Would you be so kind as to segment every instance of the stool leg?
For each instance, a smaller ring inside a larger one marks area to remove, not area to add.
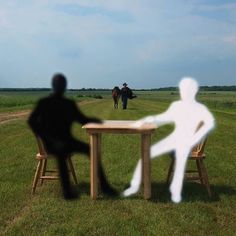
[[[150,156],[150,151],[151,135],[149,134],[141,134],[141,138],[142,142],[141,146],[142,148],[141,150],[143,162],[143,179],[144,195],[144,199],[150,199],[151,197],[151,173]]]
[[[77,179],[76,174],[73,163],[70,156],[69,158],[68,156],[68,160],[69,168],[70,169],[74,180],[77,185],[78,183]]]
[[[207,172],[205,166],[202,159],[201,161],[200,159],[200,164],[202,171],[204,182],[205,186],[206,186],[209,197],[212,197],[212,193],[211,191],[209,182]]]
[[[42,169],[41,176],[45,176],[46,169],[47,163],[47,159],[43,159],[42,162],[43,162],[42,167]],[[41,187],[44,181],[44,179],[41,179]]]
[[[34,194],[36,189],[37,184],[40,177],[42,166],[42,160],[39,160],[36,170],[33,182],[32,189],[32,194]]]
[[[196,159],[196,166],[197,164],[198,173],[201,184],[205,184],[204,181],[204,177],[203,176],[201,164],[199,159]]]

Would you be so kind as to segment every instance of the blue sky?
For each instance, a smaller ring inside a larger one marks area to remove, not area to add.
[[[0,0],[0,87],[49,87],[52,75],[56,72],[62,72],[67,76],[69,88],[111,88],[115,86],[120,86],[126,81],[131,88],[154,88],[177,85],[182,76],[191,76],[197,79],[200,85],[236,85],[236,0],[138,0],[39,0],[16,0],[6,1]]]

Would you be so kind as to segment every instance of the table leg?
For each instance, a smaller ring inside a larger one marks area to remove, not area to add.
[[[90,191],[91,197],[92,199],[96,199],[98,194],[98,158],[99,154],[98,139],[98,134],[90,134],[90,156],[91,154],[90,161]]]
[[[143,156],[144,150],[143,152],[144,149],[143,142],[144,144],[142,135],[141,133],[141,145],[140,143],[141,149],[141,165],[142,163],[141,168],[141,186],[144,186],[144,160]]]
[[[97,137],[97,171],[99,171],[101,170],[98,170],[98,166],[100,169],[102,164],[101,161],[101,134],[99,133],[98,132]],[[97,178],[99,182],[100,186],[101,184],[100,179],[98,177],[98,172],[97,173]]]
[[[99,132],[97,135],[97,155],[99,156],[97,156],[99,163],[101,160],[101,135]]]
[[[141,140],[142,164],[142,168],[143,168],[142,172],[143,176],[142,177],[144,188],[144,199],[149,199],[151,196],[151,179],[150,177],[151,173],[150,162],[150,151],[151,135],[149,134],[141,134]]]

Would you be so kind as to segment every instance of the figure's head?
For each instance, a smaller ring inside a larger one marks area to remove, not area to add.
[[[63,74],[59,73],[57,74],[55,74],[52,78],[52,86],[54,93],[58,95],[62,95],[65,91],[67,83],[66,78]]]
[[[180,81],[179,86],[180,96],[182,100],[187,101],[189,101],[194,100],[196,95],[198,91],[198,85],[197,81],[190,77],[185,77]]]
[[[122,84],[124,85],[122,86],[127,87],[128,84],[126,82]]]

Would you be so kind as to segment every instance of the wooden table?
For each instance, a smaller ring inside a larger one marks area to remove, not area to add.
[[[98,163],[101,158],[101,137],[102,133],[125,134],[140,134],[141,138],[141,146],[142,168],[142,180],[144,187],[144,199],[150,199],[151,195],[150,162],[150,151],[151,135],[157,127],[152,124],[146,124],[138,128],[132,127],[134,121],[116,120],[105,120],[103,124],[90,123],[86,124],[81,128],[85,128],[90,137],[90,149],[91,147],[90,153],[91,157],[90,162],[91,167],[90,168],[90,184],[91,198],[96,200],[98,192]]]

